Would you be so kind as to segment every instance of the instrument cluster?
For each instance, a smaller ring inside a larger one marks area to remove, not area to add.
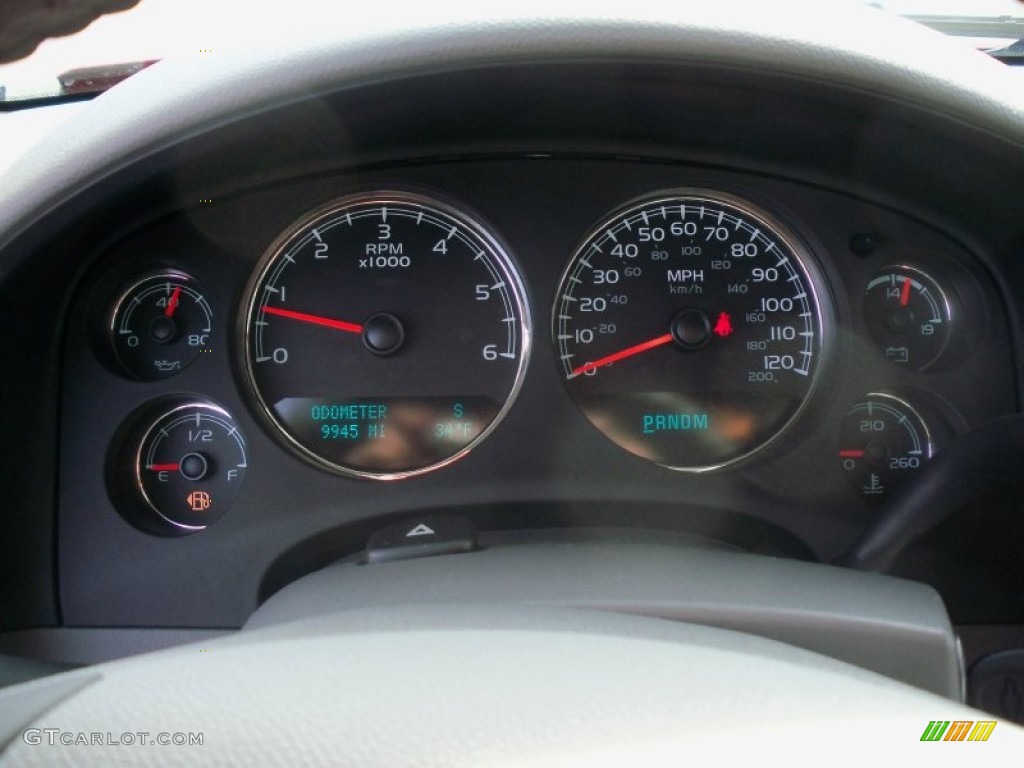
[[[296,181],[291,189],[244,191],[220,203],[180,211],[129,236],[99,259],[78,303],[90,355],[69,358],[75,381],[117,379],[129,394],[111,435],[102,474],[106,494],[121,517],[147,533],[175,535],[203,532],[244,495],[242,484],[254,472],[272,476],[284,455],[332,478],[339,489],[367,481],[416,483],[493,444],[506,444],[486,459],[542,449],[572,420],[613,468],[645,462],[669,485],[679,476],[750,474],[783,465],[790,484],[805,451],[830,475],[807,482],[868,510],[929,461],[942,444],[1012,395],[970,392],[968,360],[995,351],[1006,334],[996,294],[980,262],[948,238],[907,217],[854,198],[779,181],[704,171],[623,165],[628,183],[606,183],[567,202],[555,190],[560,173],[592,175],[601,163],[509,161],[501,169],[535,173],[537,184],[487,182],[498,163],[456,163],[439,173],[389,173],[345,191],[346,179]],[[548,413],[530,412],[530,435],[503,424],[532,380]],[[266,447],[253,466],[252,440]],[[782,489],[796,499],[803,488]]]

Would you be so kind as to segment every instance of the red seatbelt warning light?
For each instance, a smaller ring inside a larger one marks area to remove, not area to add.
[[[734,331],[729,315],[724,311],[719,314],[712,332],[723,338],[731,335]]]

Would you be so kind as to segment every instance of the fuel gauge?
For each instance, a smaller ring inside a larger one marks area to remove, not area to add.
[[[918,370],[924,370],[932,366],[941,358],[947,347],[951,333],[953,314],[949,299],[936,280],[922,271],[906,266],[893,266],[872,277],[866,287],[864,298],[864,313],[869,332],[887,359],[894,364]]]
[[[248,464],[245,442],[233,419],[224,409],[207,401],[178,399],[157,403],[131,418],[123,440],[117,442],[112,456],[110,480],[111,494],[118,508],[128,520],[148,531],[174,535],[200,531],[222,516],[240,492]]]
[[[841,423],[838,455],[842,469],[851,485],[868,502],[877,501],[923,466],[933,455],[932,439],[927,425],[918,412],[905,401],[892,395],[873,393],[847,410]]]

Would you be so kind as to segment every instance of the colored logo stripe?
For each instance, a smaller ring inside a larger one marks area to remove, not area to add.
[[[996,721],[978,721],[968,737],[968,741],[987,741],[996,726]]]
[[[940,741],[951,721],[930,721],[921,737],[920,741]]]
[[[963,741],[967,736],[970,730],[973,725],[973,721],[954,721],[944,737],[943,741]]]
[[[987,741],[991,735],[997,723],[996,721],[934,721],[930,721],[919,741]]]

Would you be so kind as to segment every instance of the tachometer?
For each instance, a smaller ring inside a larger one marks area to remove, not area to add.
[[[804,406],[815,383],[824,333],[813,262],[799,240],[765,212],[731,195],[703,190],[681,190],[633,203],[603,220],[584,239],[564,272],[554,306],[553,336],[567,387],[584,414],[601,432],[627,451],[674,469],[699,471],[720,467],[752,454],[780,434]]]
[[[267,250],[250,285],[244,320],[245,369],[256,397],[271,426],[295,452],[318,465],[340,473],[380,479],[394,479],[422,473],[454,461],[480,442],[503,417],[519,388],[529,349],[529,314],[521,282],[509,258],[496,239],[474,219],[442,203],[411,193],[361,194],[335,201],[297,221]]]

